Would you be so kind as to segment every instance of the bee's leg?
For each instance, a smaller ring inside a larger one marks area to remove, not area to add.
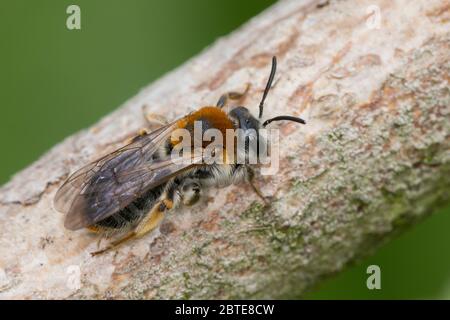
[[[98,239],[97,244],[97,248],[99,248],[102,241],[104,237],[104,235],[101,235],[101,234],[105,232],[105,228],[103,228],[97,225],[92,225],[85,228],[89,230],[89,231],[100,235]]]
[[[146,122],[148,127],[152,130],[155,130],[169,123],[165,116],[151,112],[148,112],[147,109],[148,106],[146,104],[142,106],[142,110],[143,116]]]
[[[127,241],[132,239],[141,237],[153,230],[158,226],[163,219],[165,215],[165,211],[172,208],[173,202],[167,198],[157,202],[152,208],[148,214],[140,221],[134,229],[123,237],[117,240],[112,242],[105,248],[101,250],[91,253],[92,257],[101,254],[102,254],[112,249],[117,247]]]
[[[133,231],[122,238],[112,242],[105,248],[91,253],[91,256],[96,256],[104,253],[108,251],[131,239],[135,237],[135,235]]]
[[[149,133],[147,129],[143,128],[136,133],[132,134],[128,134],[118,140],[113,141],[105,143],[104,146],[107,146],[119,144],[129,144],[135,141]]]
[[[96,225],[92,225],[85,228],[94,233],[98,233],[102,232],[102,228]]]
[[[180,196],[181,194],[182,203],[187,206],[191,206],[198,202],[200,198],[200,194],[201,188],[199,182],[193,179],[186,179],[183,183],[179,188]]]
[[[238,100],[245,96],[248,92],[251,84],[247,83],[245,91],[241,93],[237,92],[229,92],[222,95],[219,99],[216,105],[217,107],[222,108],[227,105],[228,100]]]
[[[247,171],[246,178],[247,181],[250,185],[252,189],[256,194],[264,203],[265,205],[269,205],[270,204],[269,201],[270,197],[265,197],[261,191],[259,189],[254,183],[255,173],[253,169],[249,166],[247,166],[245,167]]]
[[[158,226],[165,216],[165,212],[173,207],[173,202],[168,199],[164,199],[156,204],[152,210],[152,212],[137,225],[134,231],[136,237],[141,237],[145,235],[153,230]]]
[[[127,139],[125,143],[125,144],[129,144],[138,140],[149,133],[147,129],[143,128],[141,128],[136,135],[132,137]]]
[[[140,138],[146,135],[150,132],[155,130],[169,123],[167,119],[162,115],[157,114],[146,111],[147,105],[143,105],[142,108],[143,116],[145,120],[146,124],[146,128],[142,128],[135,134],[129,134],[127,135],[119,141],[115,141],[105,144],[110,145],[114,144],[119,143],[129,144],[136,141]]]
[[[145,104],[142,108],[143,112],[143,115],[146,122],[147,126],[146,128],[141,128],[136,135],[126,140],[125,143],[128,144],[136,141],[150,132],[159,128],[167,124],[168,123],[167,119],[163,116],[155,113],[148,112],[144,109],[146,109],[146,105]]]

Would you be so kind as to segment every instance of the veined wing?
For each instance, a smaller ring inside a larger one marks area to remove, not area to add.
[[[192,157],[189,162],[186,158],[171,159],[170,156],[166,159],[153,158],[155,153],[170,136],[175,126],[175,122],[138,138],[131,143],[89,164],[72,174],[56,193],[54,205],[58,211],[66,213],[65,227],[72,230],[78,229],[92,225],[110,216],[119,210],[125,207],[148,190],[165,182],[174,176],[191,168],[201,163],[202,159]]]

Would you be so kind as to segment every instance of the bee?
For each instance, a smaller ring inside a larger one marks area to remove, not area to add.
[[[245,106],[235,106],[225,113],[224,108],[232,100],[240,100],[247,92],[249,87],[243,92],[230,92],[222,95],[215,106],[206,106],[179,119],[150,132],[142,132],[123,147],[83,167],[72,174],[58,190],[54,199],[54,209],[66,214],[64,225],[68,230],[88,229],[95,232],[120,236],[103,249],[92,253],[96,255],[103,253],[129,240],[141,237],[157,228],[167,213],[182,205],[191,206],[198,202],[204,190],[212,187],[221,188],[244,181],[248,182],[259,197],[266,199],[254,184],[255,171],[250,164],[233,162],[207,164],[197,158],[190,162],[173,160],[170,155],[179,140],[173,139],[172,132],[177,129],[182,128],[192,132],[195,122],[201,122],[203,130],[214,128],[222,132],[229,129],[241,129],[245,138],[265,127],[271,122],[285,120],[306,124],[303,119],[291,116],[278,116],[261,122],[265,100],[270,89],[276,72],[277,59],[273,56],[271,71],[259,107],[259,117],[255,118]],[[253,148],[245,148],[244,154],[248,156],[258,151]],[[239,150],[233,149],[232,153],[237,154]],[[225,154],[231,150],[223,150]]]

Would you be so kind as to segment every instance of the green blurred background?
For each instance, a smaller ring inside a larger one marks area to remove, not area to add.
[[[81,0],[75,1],[53,0],[28,1],[18,0],[2,0],[0,4],[0,81],[1,121],[0,132],[2,147],[0,183],[6,183],[13,173],[26,166],[60,140],[82,128],[87,127],[131,97],[142,87],[190,58],[219,37],[228,33],[273,3],[273,0],[223,1],[199,0],[133,0],[129,1],[109,0]],[[383,248],[375,255],[349,268],[343,273],[323,283],[306,297],[311,298],[359,298],[363,299],[398,298],[450,298],[450,258],[447,247],[450,242],[450,233],[446,230],[450,222],[450,207],[434,215],[423,223],[408,231]],[[366,288],[366,267],[371,264],[380,265],[382,273],[382,290],[370,291]],[[69,31],[66,27],[66,9],[72,3],[81,7],[82,30]]]

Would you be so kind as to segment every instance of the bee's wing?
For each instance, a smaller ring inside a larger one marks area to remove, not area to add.
[[[167,159],[156,159],[152,157],[162,144],[171,135],[175,122],[136,139],[128,145],[80,169],[71,175],[67,181],[63,184],[56,194],[54,202],[55,209],[66,214],[65,227],[69,229],[74,230],[89,226],[110,216],[119,210],[125,207],[146,191],[165,182],[172,177],[193,167],[202,161],[198,158],[191,161],[172,160],[169,155]]]

